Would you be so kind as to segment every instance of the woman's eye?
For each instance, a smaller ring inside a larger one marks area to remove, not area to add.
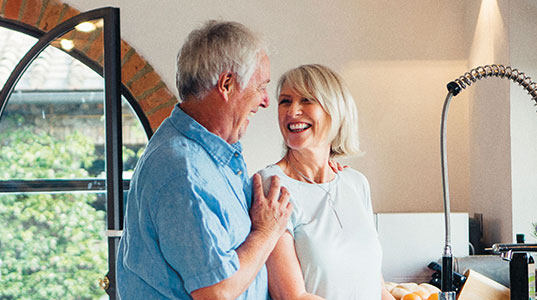
[[[284,98],[285,99],[280,99],[278,104],[286,104],[290,102],[289,100]]]

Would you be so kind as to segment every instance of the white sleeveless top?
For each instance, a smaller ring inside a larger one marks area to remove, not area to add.
[[[265,190],[270,186],[270,176],[277,175],[280,179],[281,184],[289,190],[294,208],[287,227],[293,237],[307,292],[332,300],[381,300],[381,270],[382,252],[375,227],[371,204],[369,184],[364,175],[357,171],[349,168],[340,171],[333,181],[318,186],[290,178],[276,165],[270,165],[258,173],[262,176]]]

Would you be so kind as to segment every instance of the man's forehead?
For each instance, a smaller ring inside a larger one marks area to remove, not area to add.
[[[258,64],[258,70],[260,77],[260,82],[262,83],[266,83],[270,82],[270,62],[269,58],[264,51],[261,53],[261,57]]]

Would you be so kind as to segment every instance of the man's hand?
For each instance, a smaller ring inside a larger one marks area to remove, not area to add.
[[[281,187],[279,178],[276,176],[271,177],[271,184],[267,195],[265,195],[263,188],[261,176],[258,174],[253,175],[253,193],[252,206],[250,210],[250,215],[252,223],[252,231],[258,231],[268,235],[274,234],[279,238],[285,231],[288,220],[292,210],[292,205],[289,201],[289,193],[285,187]]]
[[[279,239],[285,231],[286,225],[292,209],[292,205],[289,201],[289,193],[284,187],[280,187],[279,178],[274,176],[270,187],[266,197],[264,193],[261,178],[259,174],[255,174],[253,178],[253,193],[252,206],[250,210],[250,216],[252,223],[252,230],[244,242],[236,250],[240,264],[239,270],[229,277],[213,285],[196,290],[191,293],[192,298],[196,300],[215,299],[235,299],[243,293],[253,281],[256,275],[265,263],[268,257]]]
[[[333,160],[329,160],[329,165],[332,170],[336,173],[337,173],[348,167],[347,165],[343,166],[338,162]]]

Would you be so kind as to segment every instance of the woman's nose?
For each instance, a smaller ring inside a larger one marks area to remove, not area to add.
[[[301,114],[302,110],[301,106],[299,103],[295,102],[293,102],[289,107],[288,111],[288,115],[293,117],[298,115]]]

